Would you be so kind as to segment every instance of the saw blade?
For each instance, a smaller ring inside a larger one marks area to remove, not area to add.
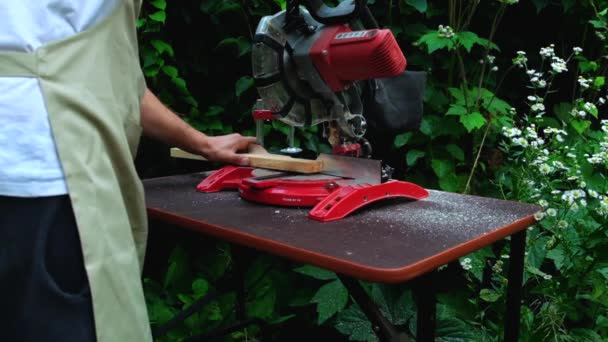
[[[322,169],[321,173],[328,175],[337,176],[351,179],[356,183],[381,184],[381,161],[372,159],[364,158],[349,157],[330,154],[320,154],[317,160],[322,161]]]

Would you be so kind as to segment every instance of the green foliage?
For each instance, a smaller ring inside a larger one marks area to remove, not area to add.
[[[605,135],[606,87],[606,40],[608,36],[608,1],[463,1],[433,2],[422,0],[367,1],[381,26],[392,29],[408,60],[408,68],[428,72],[421,129],[392,136],[389,164],[397,166],[395,177],[415,181],[425,187],[543,204],[543,219],[528,232],[520,341],[600,341],[608,335],[608,224],[603,207],[608,190]],[[273,13],[268,1],[204,0],[186,3],[147,0],[138,23],[141,62],[149,87],[196,128],[211,135],[235,132],[254,134],[251,110],[257,96],[250,68],[251,38],[260,17]],[[306,265],[293,269],[261,257],[247,267],[248,314],[277,324],[298,317],[317,325],[331,326],[354,341],[377,341],[371,325],[333,272]],[[499,244],[460,258],[462,282],[448,293],[438,294],[437,333],[439,341],[498,341],[502,335],[509,248]],[[152,325],[161,324],[205,294],[214,290],[217,283],[232,272],[232,255],[228,246],[219,244],[202,258],[192,258],[193,248],[175,248],[160,279],[144,281]],[[415,334],[415,305],[409,288],[363,283],[366,290],[388,319],[411,334]],[[235,295],[220,296],[164,339],[170,342],[201,333],[234,319]],[[296,143],[314,152],[327,151],[328,145],[316,127],[297,131]],[[272,148],[283,147],[290,129],[278,121],[266,126],[266,140]],[[231,340],[255,339],[256,327],[231,334]],[[542,22],[545,15],[553,17],[552,25],[521,30],[522,23]],[[575,190],[584,191],[584,196],[568,200]],[[267,266],[282,268],[283,272],[264,272]],[[582,46],[585,53],[571,53],[573,46]],[[274,1],[282,10],[286,1]]]

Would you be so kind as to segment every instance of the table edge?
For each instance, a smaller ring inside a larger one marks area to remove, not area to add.
[[[196,220],[160,209],[148,207],[147,212],[150,217],[186,228],[192,231],[204,233],[230,242],[239,244],[300,262],[328,269],[340,274],[368,281],[386,283],[392,283],[405,282],[437,268],[513,234],[527,228],[535,223],[534,215],[526,216],[498,229],[443,251],[437,254],[402,268],[378,268],[352,262],[327,255],[296,247],[292,245],[274,240],[261,238],[254,235]]]

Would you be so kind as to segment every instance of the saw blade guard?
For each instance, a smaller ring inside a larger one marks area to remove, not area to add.
[[[286,12],[282,11],[274,15],[263,17],[258,25],[252,49],[252,68],[257,90],[259,95],[267,109],[273,112],[279,120],[293,126],[299,127],[316,125],[326,121],[337,120],[343,113],[343,108],[332,109],[334,106],[345,107],[328,88],[324,97],[311,87],[303,70],[297,66],[294,58],[295,48],[311,37],[302,36],[296,32],[289,34],[284,28]],[[308,25],[317,27],[323,26],[312,18],[306,9],[302,8],[301,12]],[[309,74],[316,71],[310,69]]]
[[[265,107],[272,112],[275,118],[291,126],[300,127],[312,126],[327,122],[339,129],[337,143],[341,140],[356,141],[363,139],[367,129],[367,122],[363,112],[364,106],[362,102],[363,92],[366,81],[381,77],[390,77],[400,73],[406,68],[406,60],[390,30],[373,29],[369,30],[352,30],[349,23],[327,24],[318,21],[305,7],[299,6],[295,21],[293,12],[283,11],[271,16],[263,17],[257,27],[252,50],[252,69],[258,93]],[[342,7],[338,6],[335,11],[352,14],[357,13],[355,5],[345,6],[348,1],[344,1]]]

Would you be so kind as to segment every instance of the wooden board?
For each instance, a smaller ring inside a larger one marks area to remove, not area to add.
[[[285,171],[310,174],[311,173],[318,173],[322,170],[323,164],[321,160],[313,160],[289,157],[284,155],[275,154],[267,152],[261,145],[250,145],[249,152],[247,153],[242,153],[241,155],[248,157],[250,161],[250,166],[254,167]],[[171,157],[199,160],[208,160],[203,157],[198,155],[192,154],[177,148],[171,148]]]

